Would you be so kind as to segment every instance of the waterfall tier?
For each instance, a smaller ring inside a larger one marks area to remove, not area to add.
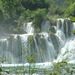
[[[66,56],[70,55],[70,50],[71,51],[74,52],[75,48],[74,45],[75,47],[75,38],[72,34],[72,30],[75,30],[75,23],[71,23],[70,19],[66,18],[67,19],[57,19],[57,25],[53,26],[52,27],[49,21],[44,21],[41,26],[41,32],[39,33],[34,33],[35,29],[32,26],[32,22],[26,23],[22,26],[24,26],[24,29],[26,33],[24,34],[9,34],[5,36],[0,36],[0,57],[4,57],[6,61],[4,62],[7,63],[12,63],[10,64],[15,63],[15,64],[20,63],[26,63],[27,61],[26,55],[28,56],[32,56],[31,52],[32,53],[33,53],[34,56],[35,54],[35,62],[38,63],[44,62],[48,62],[52,61],[52,60],[57,58],[57,60],[63,59],[67,57]],[[69,51],[63,58],[63,53],[67,51],[68,49]],[[69,58],[71,59],[69,60],[74,60],[75,56],[74,58],[74,54],[71,54],[73,56]],[[59,54],[60,53],[62,54]]]
[[[4,39],[1,39],[0,42],[0,50],[1,56],[5,57],[6,60],[8,60],[8,63],[19,63],[26,62],[24,59],[25,55],[23,51],[23,50],[27,50],[25,51],[29,54],[27,55],[31,55],[31,51],[32,52],[36,54],[35,59],[36,57],[36,62],[46,62],[47,61],[48,62],[52,60],[54,58],[55,58],[54,54],[57,55],[58,51],[57,50],[59,45],[58,45],[57,37],[55,35],[51,34],[46,34],[48,33],[42,34],[44,33],[40,33],[38,34],[33,35],[35,34],[33,34],[29,35],[31,34],[26,34],[16,35],[12,34],[14,35],[9,35],[8,38]],[[57,43],[56,45],[53,40],[55,40]]]

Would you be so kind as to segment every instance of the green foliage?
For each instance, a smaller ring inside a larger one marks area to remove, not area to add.
[[[26,56],[26,59],[28,63],[35,63],[35,55],[32,51],[29,57],[28,53]]]
[[[2,72],[3,71],[0,67],[0,72]]]
[[[72,33],[75,34],[75,30],[72,30]]]
[[[14,32],[12,33],[19,34],[25,33],[23,29],[23,27],[18,27],[12,31]]]
[[[0,64],[0,75],[4,75],[3,74],[2,72],[6,72],[4,73],[9,74],[9,71],[7,71],[3,69],[2,68]],[[0,62],[3,63],[6,61],[5,58],[6,57],[0,57]]]
[[[66,8],[67,7],[71,5],[69,4],[73,4],[75,1],[75,0],[66,0],[64,4]]]
[[[74,22],[75,22],[75,17],[70,16],[71,21]]]
[[[0,23],[4,22],[3,21],[3,14],[1,8],[0,10]]]
[[[29,40],[31,45],[33,44],[33,36],[30,36]]]
[[[25,55],[24,59],[30,64],[33,63],[35,63],[35,57],[36,53],[33,52],[33,51],[29,53],[27,52],[27,48],[30,49],[27,47],[28,48],[24,47],[23,50],[23,52]],[[32,41],[33,37],[31,35],[30,39],[31,45],[32,43],[33,39]]]
[[[56,32],[54,27],[52,26],[49,31],[50,32],[55,33]]]
[[[0,0],[1,4],[0,2],[0,11],[1,13],[0,18],[1,18],[0,22],[1,20],[0,24],[3,25],[7,26],[7,28],[8,28],[12,27],[10,26],[15,27],[17,24],[16,20],[18,19],[20,15],[24,10],[24,8],[21,3],[21,0],[14,0],[16,1],[12,0]],[[1,24],[1,22],[2,22],[2,23]],[[12,30],[12,32],[13,32],[13,31]]]
[[[14,0],[16,1],[12,0],[6,0],[8,1],[4,0],[0,0],[2,1],[2,9],[3,13],[7,13],[10,17],[11,20],[12,18],[12,20],[17,18],[23,10],[23,8],[21,4],[21,1],[19,0]]]
[[[32,18],[31,18],[33,11],[32,11],[28,9],[27,10],[25,9],[26,10],[22,13],[21,14],[18,19],[18,21],[17,19],[18,25],[22,25],[26,22],[28,22],[32,21]]]
[[[49,19],[51,21],[55,22],[56,19],[60,17],[62,18],[63,17],[70,17],[72,21],[75,21],[74,16],[75,18],[75,0],[66,0],[66,1],[64,0],[0,0],[0,25],[3,26],[7,27],[7,30],[12,28],[11,32],[20,33],[17,27],[21,27],[25,22],[29,22],[32,21],[35,28],[36,28],[36,32],[40,32],[40,28],[41,22],[45,19]],[[64,7],[63,5],[64,1],[65,1]]]
[[[51,15],[58,14],[59,15],[63,14],[63,8],[59,6],[54,3],[53,4],[52,3],[48,9],[48,14]]]
[[[40,28],[37,28],[36,31],[36,33],[39,33],[40,32]]]
[[[71,73],[71,69],[69,68],[73,67],[71,65],[67,63],[66,59],[64,60],[60,61],[62,62],[53,63],[52,67],[48,68],[50,69],[45,69],[44,68],[43,73],[45,73],[45,75],[72,75],[74,73]]]
[[[32,75],[35,71],[34,72],[35,66],[36,59],[35,58],[36,53],[32,52],[30,52],[30,55],[25,49],[24,47],[23,51],[25,55],[24,59],[29,63],[29,67],[28,71],[29,75]],[[33,37],[31,35],[30,40],[30,41],[32,45],[32,41]],[[32,69],[31,66],[32,63],[35,63],[33,64],[34,66]]]
[[[48,8],[49,4],[48,0],[22,0],[22,4],[26,9],[35,10],[39,8]]]
[[[32,16],[33,20],[33,24],[35,28],[36,27],[40,28],[41,24],[41,23],[46,17],[46,9],[37,9],[37,10],[33,12]]]
[[[4,63],[6,61],[5,58],[6,57],[0,57],[0,62]]]
[[[63,6],[65,1],[67,0],[52,0],[58,5]]]
[[[70,16],[71,16],[75,17],[75,1],[72,5],[71,3],[70,5],[65,12],[65,15],[69,17]]]

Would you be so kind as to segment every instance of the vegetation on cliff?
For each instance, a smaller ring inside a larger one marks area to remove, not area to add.
[[[16,1],[12,0],[0,0],[0,26],[5,26],[9,32],[11,32],[15,33],[14,30],[14,29],[19,29],[16,27],[20,27],[18,28],[22,27],[23,23],[26,22],[32,21],[33,22],[35,27],[40,27],[40,23],[45,19],[47,19],[51,21],[55,20],[57,18],[71,17],[69,18],[73,21],[75,21],[75,0],[14,0]],[[18,31],[20,30],[16,30]]]

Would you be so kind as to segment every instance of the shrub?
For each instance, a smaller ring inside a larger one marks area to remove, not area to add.
[[[72,5],[71,3],[70,6],[66,9],[65,10],[65,17],[69,17],[70,16],[75,17],[75,1]]]
[[[75,17],[70,16],[71,21],[75,22]]]
[[[25,32],[24,31],[22,27],[16,27],[18,28],[14,29],[13,33],[17,34],[21,34]]]
[[[32,11],[28,9],[26,10],[20,15],[18,21],[17,19],[18,25],[20,25],[24,24],[24,22],[30,22],[31,20]]]
[[[41,23],[46,17],[46,9],[37,9],[37,10],[33,12],[32,16],[33,20],[33,26],[37,28],[37,27],[40,28],[41,24]]]
[[[72,33],[75,34],[75,30],[72,30]]]

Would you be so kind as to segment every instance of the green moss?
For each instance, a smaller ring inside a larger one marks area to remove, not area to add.
[[[75,17],[70,16],[71,21],[74,22],[75,22]]]
[[[75,30],[72,30],[72,33],[75,34]]]

